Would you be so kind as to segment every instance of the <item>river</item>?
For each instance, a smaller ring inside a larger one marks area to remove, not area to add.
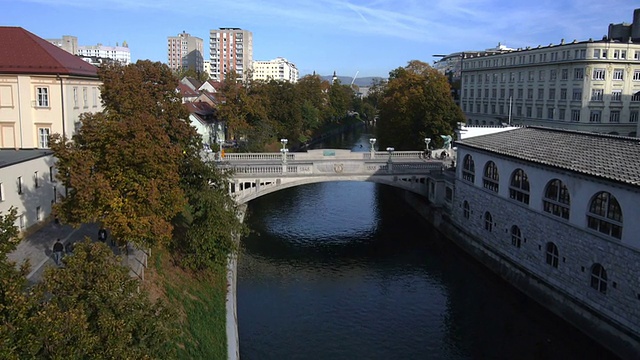
[[[286,359],[616,359],[611,353],[492,274],[441,236],[436,230],[402,202],[394,188],[366,182],[330,182],[299,186],[267,195],[250,202],[245,220],[253,232],[243,240],[238,266],[237,301],[241,360]],[[367,151],[369,134],[352,133],[316,147],[333,148],[351,148],[355,151]]]

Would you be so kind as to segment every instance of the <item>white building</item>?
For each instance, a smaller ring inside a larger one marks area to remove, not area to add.
[[[127,65],[131,63],[131,59],[130,50],[126,41],[124,41],[120,47],[118,43],[116,43],[116,46],[106,46],[99,43],[99,44],[92,46],[78,46],[76,53],[76,55],[83,57],[103,58],[110,59],[117,61],[122,65]]]
[[[295,64],[282,57],[279,57],[272,60],[266,61],[254,61],[252,68],[252,76],[253,80],[262,80],[266,81],[271,80],[282,80],[294,83],[298,82],[299,72]]]
[[[203,41],[201,38],[195,37],[183,31],[184,32],[176,35],[178,36],[168,37],[167,46],[168,66],[174,71],[179,71],[183,69],[192,69],[199,73],[204,72]]]
[[[79,126],[79,118],[82,113],[102,111],[99,88],[102,84],[98,77],[96,67],[41,38],[19,27],[0,27],[0,81],[0,212],[5,215],[12,206],[18,210],[17,225],[22,231],[44,220],[51,213],[52,205],[64,191],[64,186],[55,180],[55,160],[49,147],[49,136],[56,133],[70,138]]]
[[[640,224],[640,145],[637,139],[625,137],[540,127],[525,127],[517,129],[464,139],[456,142],[458,161],[454,183],[448,185],[446,205],[450,215],[442,230],[464,240],[458,244],[515,286],[624,358],[636,358],[640,350],[640,313],[638,303],[640,296]]]
[[[253,49],[252,32],[238,28],[221,28],[217,30],[210,30],[210,79],[217,81],[223,81],[227,73],[234,70],[240,79],[245,80],[251,68],[253,57]]]

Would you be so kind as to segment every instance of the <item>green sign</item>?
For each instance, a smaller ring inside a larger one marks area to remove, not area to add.
[[[335,151],[333,150],[324,150],[323,152],[323,156],[335,156]]]

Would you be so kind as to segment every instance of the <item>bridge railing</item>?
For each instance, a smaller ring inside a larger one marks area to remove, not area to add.
[[[344,160],[348,159],[359,160],[382,159],[413,159],[417,160],[423,157],[423,151],[395,151],[390,153],[385,151],[377,151],[372,154],[371,152],[352,152],[341,150],[329,151],[325,153],[292,152],[286,154],[287,161],[331,160]],[[222,161],[229,162],[268,161],[282,161],[282,153],[226,153]]]

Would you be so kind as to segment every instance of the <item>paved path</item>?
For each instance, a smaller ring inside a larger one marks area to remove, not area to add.
[[[70,226],[57,224],[51,221],[38,230],[24,237],[14,252],[8,254],[8,259],[15,262],[19,265],[28,259],[31,266],[31,270],[27,277],[30,282],[38,282],[42,277],[45,268],[57,266],[52,256],[52,248],[55,240],[59,238],[64,245],[70,242],[79,242],[84,241],[85,237],[89,237],[93,241],[97,241],[97,237],[99,226],[96,224],[85,224],[76,229]],[[123,256],[123,260],[130,268],[130,275],[143,279],[147,254],[142,251],[132,249],[127,256]],[[120,254],[118,247],[112,247],[115,254]]]

